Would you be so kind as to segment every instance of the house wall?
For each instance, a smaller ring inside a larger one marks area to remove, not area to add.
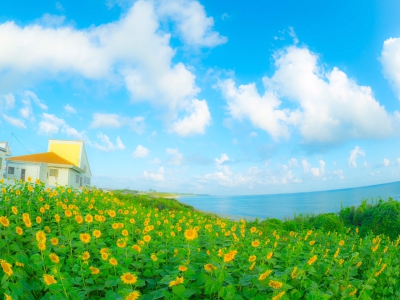
[[[75,170],[71,169],[69,171],[69,185],[75,188],[78,188],[80,185],[80,179],[83,175],[83,174]],[[78,175],[79,178],[77,183],[76,176]]]
[[[39,178],[40,180],[41,171],[40,169],[41,165],[39,162],[38,164],[32,163],[28,163],[14,162],[8,161],[7,166],[6,178],[19,180],[24,179],[20,176],[22,176],[23,170],[25,170],[25,174],[24,178],[26,182],[30,176],[33,182],[34,181]],[[10,174],[9,172],[11,167],[15,168],[14,169],[14,174]]]
[[[57,154],[67,160],[71,162],[75,165],[79,167],[80,167],[81,161],[81,154],[82,142],[72,141],[63,141],[49,140],[49,144],[48,149],[49,152],[53,152]]]
[[[81,161],[82,165],[79,167],[84,170],[86,172],[80,175],[83,176],[83,181],[82,186],[91,185],[91,178],[92,176],[88,160],[84,146],[82,149]]]
[[[69,185],[69,168],[62,168],[50,166],[48,166],[48,171],[49,175],[48,180],[48,185],[50,186],[65,185]],[[57,170],[58,172],[57,176],[53,176],[52,174],[52,170]]]
[[[5,151],[0,150],[0,179],[4,178],[3,177],[4,172],[5,160]]]

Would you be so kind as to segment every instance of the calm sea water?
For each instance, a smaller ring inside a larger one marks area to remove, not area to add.
[[[189,196],[179,198],[179,201],[191,205],[197,209],[203,211],[212,212],[222,216],[238,219],[242,217],[248,219],[255,219],[276,218],[283,219],[287,217],[292,217],[296,214],[305,213],[321,213],[338,212],[342,206],[358,206],[365,198],[369,201],[374,202],[381,198],[385,200],[391,197],[395,200],[400,200],[400,182],[393,183],[376,185],[364,187],[325,191],[301,193],[283,194],[228,196]]]

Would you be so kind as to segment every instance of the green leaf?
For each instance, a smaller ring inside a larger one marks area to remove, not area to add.
[[[182,285],[177,285],[179,286],[174,286],[172,289],[173,293],[179,297],[182,298],[184,297],[184,292],[185,294],[186,288]]]
[[[205,283],[205,294],[208,295],[216,292],[221,288],[222,284],[218,282],[211,278],[207,278],[207,279]]]

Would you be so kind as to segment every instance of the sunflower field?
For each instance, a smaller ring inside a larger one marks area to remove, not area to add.
[[[400,299],[400,288],[399,239],[392,240],[384,236],[360,236],[357,229],[349,229],[346,234],[331,232],[308,230],[300,232],[277,230],[252,226],[242,220],[237,222],[198,212],[182,206],[177,209],[160,209],[139,201],[134,196],[124,198],[97,190],[77,190],[67,187],[45,188],[43,183],[38,182],[17,182],[11,185],[0,181],[0,296],[8,299],[227,299]],[[151,202],[156,200],[149,198],[143,201]]]

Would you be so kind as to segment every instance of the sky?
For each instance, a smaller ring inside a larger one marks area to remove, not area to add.
[[[179,0],[116,0],[58,1],[6,0],[0,2],[0,141],[8,141],[13,156],[47,151],[48,139],[84,140],[93,176],[91,183],[97,187],[220,195],[241,195],[301,192],[347,188],[400,181],[400,2],[396,0],[379,1],[365,0],[352,1],[242,0],[199,1]]]

